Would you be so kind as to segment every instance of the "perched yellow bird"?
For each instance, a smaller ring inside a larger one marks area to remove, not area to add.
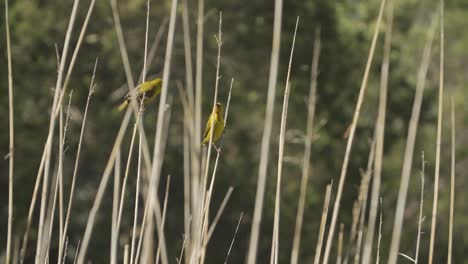
[[[222,104],[218,102],[215,107],[207,122],[203,138],[202,145],[205,145],[209,143],[210,139],[210,136],[213,132],[212,141],[213,144],[220,138],[222,134],[224,129],[223,108]]]
[[[124,100],[118,107],[118,110],[121,111],[126,108],[129,104],[132,98],[133,97],[137,97],[140,102],[143,97],[143,102],[145,105],[152,101],[156,96],[160,94],[162,86],[162,81],[160,78],[156,78],[156,79],[142,83],[136,87],[131,91],[130,91],[125,95]]]

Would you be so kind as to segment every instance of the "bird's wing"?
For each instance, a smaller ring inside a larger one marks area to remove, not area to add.
[[[144,82],[146,83],[143,83],[138,86],[139,88],[139,93],[142,94],[147,92],[153,89],[153,85],[149,82]]]
[[[211,129],[213,115],[210,115],[210,116],[207,122],[203,138],[205,138],[203,139],[207,138],[208,135],[209,137],[209,134],[208,134]]]
[[[129,99],[133,96],[137,96],[141,93],[139,91],[141,84],[137,86],[133,89],[129,91],[125,94],[124,99]]]

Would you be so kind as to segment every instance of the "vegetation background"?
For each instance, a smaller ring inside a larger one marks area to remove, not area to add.
[[[286,138],[281,204],[280,263],[289,262],[299,192],[311,64],[315,28],[320,26],[322,46],[320,57],[310,176],[307,195],[299,263],[310,263],[314,256],[326,184],[337,183],[346,145],[343,135],[351,121],[379,7],[379,1],[288,0],[284,2],[279,75],[263,221],[260,238],[258,264],[269,260],[273,224],[277,151],[282,98],[296,17],[300,17],[291,75],[291,93]],[[208,115],[213,99],[217,52],[216,36],[220,10],[223,15],[223,43],[221,57],[219,99],[226,102],[231,77],[234,81],[228,125],[224,137],[213,203],[217,209],[230,185],[234,191],[207,251],[206,263],[223,263],[241,212],[243,216],[229,263],[243,263],[247,251],[254,205],[269,71],[274,6],[272,1],[205,0],[204,68],[203,69],[203,121]],[[13,65],[15,136],[14,213],[13,230],[15,242],[23,235],[36,175],[47,134],[57,69],[56,46],[61,51],[73,1],[41,1],[15,0],[9,6]],[[83,114],[95,60],[99,58],[96,74],[96,89],[90,105],[69,235],[69,246],[72,251],[82,236],[101,176],[123,115],[114,109],[127,88],[109,1],[97,1],[69,87],[73,90],[64,164],[64,184],[68,194]],[[468,185],[465,175],[468,168],[468,91],[466,86],[468,66],[468,1],[452,0],[445,4],[445,90],[440,188],[435,263],[445,263],[448,238],[450,168],[450,97],[454,99],[456,115],[456,190],[453,263],[468,263],[468,195],[464,190]],[[425,36],[438,3],[434,1],[400,0],[396,2],[391,53],[381,195],[383,200],[382,260],[386,259],[390,241],[405,143]],[[426,176],[423,231],[420,260],[426,262],[428,255],[437,116],[439,46],[436,33],[418,130],[400,252],[412,256],[416,242],[419,208],[421,153],[425,153]],[[168,141],[162,172],[164,187],[166,175],[171,175],[166,231],[169,259],[173,262],[178,255],[183,241],[183,110],[176,83],[185,81],[184,48],[181,17],[178,11],[169,95],[173,99]],[[351,224],[353,203],[357,197],[362,169],[366,168],[377,112],[385,20],[383,20],[367,91],[356,133],[338,221],[344,225],[346,243]],[[8,159],[3,159],[8,153],[8,101],[5,20],[1,18],[0,23],[0,194],[0,256],[6,247],[8,196]],[[142,69],[146,16],[146,0],[117,1],[134,78]],[[109,183],[87,256],[96,264],[108,261],[112,208],[112,187]],[[170,0],[152,0],[150,6],[149,41],[169,16]],[[128,202],[124,212],[119,246],[131,240],[133,203]],[[162,76],[166,33],[148,72],[149,77]],[[158,99],[145,110],[144,120],[148,136],[154,133]],[[189,18],[192,48],[195,55],[196,18],[197,2],[189,1]],[[137,173],[131,173],[126,199],[133,201]],[[77,26],[84,20],[87,4],[83,2],[78,11]],[[38,214],[37,206],[30,241],[36,240]],[[31,262],[35,248],[33,241],[25,258]],[[127,131],[123,149],[128,149],[131,134]],[[401,256],[398,263],[412,263]],[[78,34],[74,34],[71,42],[76,43]],[[0,7],[2,15],[5,7],[2,0]]]

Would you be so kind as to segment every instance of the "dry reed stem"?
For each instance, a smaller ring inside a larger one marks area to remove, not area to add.
[[[114,182],[112,212],[111,236],[110,255],[110,264],[117,264],[117,252],[118,242],[117,227],[117,223],[119,211],[119,202],[120,186],[121,164],[121,150],[118,150],[117,157],[114,166]]]
[[[189,24],[188,5],[187,0],[183,0],[182,3],[182,9],[181,7],[182,17],[183,34],[184,40],[184,52],[186,76],[186,84],[188,99],[190,105],[190,109],[193,109],[194,103],[194,97],[193,76],[192,55],[191,51],[191,47],[190,28]]]
[[[113,15],[114,23],[122,59],[124,66],[126,77],[127,85],[130,91],[134,88],[135,85],[127,52],[125,42],[118,12],[117,7],[117,3],[115,0],[111,0],[111,6]],[[141,122],[138,127],[138,128],[142,136],[143,148],[143,155],[146,172],[146,176],[150,177],[151,173],[151,165],[149,147],[144,129]],[[161,39],[165,22],[163,22],[159,29],[152,47],[150,53],[150,61],[156,52],[158,46]],[[132,97],[131,101],[130,106],[127,110],[129,112],[131,107],[136,119],[140,118],[139,117],[139,109],[137,99]],[[146,74],[146,70],[145,68],[148,63],[146,61],[147,40],[148,28],[146,28],[145,35],[145,43],[144,66],[140,76],[142,81]],[[147,20],[149,19],[147,15]]]
[[[374,165],[375,153],[375,132],[374,134],[374,139],[372,140],[369,154],[367,168],[365,172],[362,177],[363,184],[363,188],[361,191],[363,194],[361,198],[361,204],[359,224],[356,245],[354,260],[354,263],[359,263],[359,259],[361,255],[362,243],[364,233],[365,219],[366,214],[367,210],[367,205],[369,184],[372,176],[372,169]]]
[[[166,17],[160,25],[153,41],[150,49],[146,56],[146,73],[142,70],[138,79],[138,83],[142,82],[143,78],[143,74],[144,75],[146,76],[149,66],[151,65],[154,58],[157,52],[165,30],[168,20]]]
[[[443,104],[444,82],[444,0],[440,0],[440,49],[439,82],[439,91],[438,114],[437,128],[436,151],[435,170],[434,187],[434,191],[432,213],[430,241],[429,252],[429,259],[427,263],[432,264],[433,260],[437,217],[438,198],[439,186],[440,160],[441,143],[442,125]]]
[[[162,218],[163,222],[162,223],[162,227],[164,228],[166,218],[167,206],[169,194],[170,180],[171,179],[170,174],[167,179],[166,185],[166,189],[163,204],[163,214]],[[160,248],[158,244],[157,254],[156,255],[156,259],[155,263],[159,263],[160,255]],[[139,262],[134,262],[137,263]]]
[[[147,262],[153,259],[153,240],[152,236],[153,230],[153,221],[152,217],[148,218],[144,216],[144,220],[142,223],[141,231],[146,229],[149,230],[145,232],[146,236],[141,236],[145,238],[145,245],[144,243],[145,248],[143,248],[143,258],[142,262]],[[163,137],[161,141],[162,142],[161,149],[161,153],[165,154],[165,148],[167,143],[168,131],[170,122],[171,114],[172,96],[169,99],[168,107],[164,110],[168,112],[163,121]],[[164,227],[165,217],[164,211],[162,217],[159,205],[159,200],[156,208],[157,212],[161,217],[161,229],[165,228]],[[146,202],[145,208],[151,209],[149,206],[151,201],[147,199]],[[151,188],[147,188],[147,197],[150,197]],[[162,159],[158,166],[162,167]],[[151,217],[151,211],[149,211],[150,215]],[[168,181],[170,176],[168,175]],[[159,249],[160,245],[158,244]],[[151,233],[151,235],[148,234]]]
[[[36,262],[43,262],[44,256],[44,252],[41,252],[42,246],[44,221],[46,208],[46,199],[48,188],[48,184],[50,168],[51,150],[55,126],[56,116],[53,115],[59,106],[57,103],[59,95],[62,86],[63,73],[68,52],[69,45],[78,7],[79,0],[74,0],[73,6],[65,38],[63,51],[60,60],[55,88],[55,92],[53,101],[48,133],[48,134],[45,146],[44,174],[40,209],[38,235],[35,259]],[[37,178],[40,178],[41,172],[38,172]]]
[[[201,152],[201,147],[199,143],[201,139],[201,124],[202,102],[202,92],[203,52],[204,8],[204,0],[198,0],[197,30],[196,49],[196,62],[195,85],[195,116],[193,125],[194,129],[193,137],[191,143],[192,153],[191,151],[192,161],[192,180],[193,178],[192,187],[192,212],[193,218],[191,231],[193,232],[189,239],[194,242],[188,241],[188,243],[191,247],[191,253],[190,258],[195,254],[194,249],[198,247],[201,240],[201,233],[200,235],[201,225],[200,220],[202,216],[200,216],[201,210],[197,209],[199,198],[197,195],[199,194],[201,175],[201,166],[200,162]],[[184,42],[188,41],[184,38]]]
[[[435,14],[432,20],[432,24],[427,35],[420,66],[418,71],[415,95],[412,110],[411,117],[409,122],[408,133],[403,160],[401,179],[396,208],[392,234],[391,244],[389,252],[388,264],[396,264],[400,240],[407,195],[411,170],[415,142],[423,96],[428,69],[430,62],[430,58],[436,23],[437,20]]]
[[[420,205],[418,221],[418,230],[416,246],[414,263],[416,264],[418,263],[419,253],[420,242],[422,225],[423,218],[423,214],[424,194],[424,188],[425,172],[425,168],[424,151],[422,154],[422,161],[421,182],[421,188],[420,201]]]
[[[204,221],[205,221],[204,225],[208,225],[208,220],[209,210],[211,203],[212,194],[214,186],[214,182],[216,177],[217,168],[222,148],[222,144],[223,142],[222,138],[221,138],[219,146],[219,151],[217,151],[217,155],[216,157],[212,175],[211,178],[210,185],[207,194],[206,202],[204,211],[205,217]],[[229,91],[228,96],[224,118],[224,129],[226,132],[227,124],[227,118],[228,116],[231,97],[231,93],[232,91],[234,79],[231,79],[231,82]]]
[[[73,263],[76,264],[78,256],[78,254],[80,247],[80,242],[81,242],[79,239],[77,246],[75,254]]]
[[[51,188],[55,191],[50,193],[49,206],[47,214],[44,225],[47,227],[46,232],[43,237],[43,248],[41,248],[41,251],[45,252],[44,262],[49,262],[49,256],[50,244],[52,236],[57,198],[60,192],[63,170],[63,162],[64,146],[66,138],[66,135],[70,113],[70,109],[73,90],[70,93],[65,125],[63,125],[63,116],[62,105],[59,114],[59,144],[58,148],[59,154],[59,159],[57,169],[57,171],[54,175],[55,179],[52,183]],[[63,220],[59,218],[60,226],[60,234],[59,238],[61,237],[63,230]],[[59,209],[63,211],[63,206]],[[58,216],[62,218],[62,215]],[[51,202],[52,206],[50,207]],[[62,206],[62,204],[58,205]]]
[[[389,0],[388,5],[387,22],[387,26],[385,34],[383,58],[381,69],[380,90],[379,97],[378,116],[376,122],[376,135],[374,174],[372,190],[370,200],[370,208],[368,221],[368,225],[364,247],[364,250],[362,259],[363,263],[370,263],[372,258],[372,251],[379,199],[382,173],[385,125],[387,99],[388,81],[392,36],[393,14],[393,1]]]
[[[374,139],[371,141],[367,167],[365,171],[361,171],[361,179],[357,201],[355,201],[356,208],[353,208],[353,220],[351,229],[350,234],[349,242],[350,246],[345,256],[343,263],[347,264],[352,251],[352,247],[354,246],[354,263],[358,263],[361,251],[361,247],[363,231],[367,206],[367,201],[369,184],[372,174],[372,170],[374,162],[375,154],[375,132],[374,135]]]
[[[200,263],[203,263],[205,249],[203,247],[204,242],[205,238],[206,227],[208,226],[208,203],[206,202],[207,198],[207,190],[206,190],[208,178],[210,159],[211,161],[211,147],[213,143],[213,135],[214,129],[210,129],[209,141],[207,147],[206,163],[203,175],[202,182],[197,199],[198,206],[197,211],[200,211],[194,215],[199,216],[194,220],[201,224],[198,229],[201,233],[196,236],[197,240],[196,241],[197,250],[200,250],[203,254],[198,254],[194,256],[198,259],[199,255],[201,259]],[[218,47],[216,73],[215,87],[214,91],[212,113],[214,113],[218,98],[219,79],[221,78],[219,74],[220,68],[220,64],[222,41],[222,12],[219,13],[218,35],[216,38]],[[209,125],[213,128],[215,119],[211,119],[211,124]]]
[[[183,178],[184,190],[184,233],[185,231],[184,246],[185,246],[185,241],[188,234],[191,234],[190,223],[191,216],[190,203],[191,202],[190,195],[191,178],[190,175],[190,135],[189,128],[190,124],[184,122],[184,137],[183,148],[184,170]],[[190,244],[184,248],[186,252],[186,256],[190,256]],[[187,120],[187,116],[184,110],[184,120]],[[178,260],[181,261],[181,256]],[[183,253],[179,254],[182,256]]]
[[[87,28],[92,12],[93,12],[96,0],[91,0],[89,7],[79,35],[78,40],[73,53],[69,66],[62,89],[58,102],[58,105],[61,105],[63,99],[71,76],[80,48],[86,32]],[[55,115],[57,114],[56,112]]]
[[[344,224],[342,222],[340,225],[340,229],[338,238],[337,259],[336,263],[339,264],[343,263],[342,262],[342,259],[343,243]]]
[[[123,260],[124,258],[123,262],[124,264],[128,264],[129,262],[129,248],[128,244],[125,244],[124,249],[124,256]]]
[[[318,65],[320,53],[320,27],[315,29],[312,61],[311,68],[311,79],[308,104],[308,110],[306,126],[306,132],[304,141],[304,153],[302,165],[302,173],[299,196],[294,235],[290,264],[297,264],[299,255],[304,211],[306,194],[309,176],[309,172],[313,131],[313,124],[315,115],[316,99],[316,92],[318,72]]]
[[[280,210],[281,184],[283,163],[284,153],[284,145],[286,129],[288,109],[290,89],[290,76],[295,44],[298,25],[299,21],[299,17],[297,17],[293,39],[291,48],[289,61],[283,103],[281,122],[279,139],[278,162],[275,202],[274,221],[273,232],[272,247],[270,263],[278,264],[279,237],[280,217]]]
[[[135,240],[137,220],[138,218],[138,198],[140,190],[139,190],[141,174],[141,165],[142,145],[143,129],[139,129],[139,144],[138,159],[137,176],[137,180],[135,198],[135,206],[133,231],[131,247],[130,259],[130,263],[132,264],[134,259],[133,257],[134,255]],[[142,74],[141,76],[144,83],[146,79],[147,67],[147,58],[148,42],[149,20],[150,0],[146,1],[146,11],[147,9],[146,18],[146,25],[144,45],[143,66]],[[143,93],[143,98],[141,99],[138,118],[141,119],[143,118],[143,103],[145,95]]]
[[[44,262],[48,262],[49,258],[50,241],[52,236],[55,212],[57,198],[59,190],[59,185],[61,169],[62,165],[63,153],[64,133],[63,124],[63,112],[62,107],[60,107],[59,116],[59,160],[57,168],[57,172],[54,174],[55,178],[51,185],[51,189],[48,212],[44,223],[47,228],[43,237],[45,245],[42,246],[45,248],[40,250],[44,250],[45,254],[44,258]],[[53,205],[50,208],[50,203]]]
[[[383,221],[382,216],[383,212],[382,214],[383,209],[382,204],[382,198],[380,198],[380,218],[379,225],[378,240],[377,249],[376,264],[379,264],[380,260],[380,250],[382,234],[382,227]]]
[[[131,111],[128,109],[121,124],[108,161],[104,170],[93,205],[89,214],[80,252],[79,252],[77,260],[79,264],[83,264],[85,260],[86,253],[93,229],[96,216],[100,207],[109,178],[111,172],[118,152],[120,148],[126,128],[130,120],[131,115]]]
[[[179,256],[178,260],[177,258],[177,263],[180,264],[182,260],[184,251],[185,251],[187,240],[188,235],[187,233],[182,236],[184,237],[181,249]],[[189,220],[189,224],[190,224],[191,218],[190,216]],[[188,262],[187,260],[186,262]]]
[[[255,264],[256,261],[263,207],[266,182],[269,151],[273,117],[276,88],[278,74],[279,58],[281,34],[282,8],[283,2],[282,0],[275,0],[273,33],[272,46],[269,75],[268,90],[265,117],[264,128],[262,136],[261,150],[258,175],[254,212],[251,229],[247,259],[247,264]]]
[[[71,185],[67,211],[64,224],[64,229],[62,237],[60,239],[59,251],[58,256],[58,262],[62,258],[64,247],[63,243],[67,235],[68,226],[70,219],[71,210],[73,201],[76,180],[80,159],[82,144],[86,122],[87,119],[88,109],[91,97],[94,91],[95,86],[94,82],[95,78],[98,61],[97,57],[96,59],[90,85],[86,104],[83,117],[79,139],[74,166]]]
[[[187,0],[183,0],[182,5],[182,20],[184,44],[184,51],[186,78],[186,85],[189,103],[184,106],[184,120],[186,124],[184,126],[184,217],[184,230],[185,234],[190,234],[191,231],[188,219],[190,218],[191,213],[191,209],[190,205],[191,201],[190,196],[191,181],[189,175],[192,170],[193,178],[199,176],[195,173],[198,169],[197,153],[195,152],[195,148],[196,143],[199,139],[194,136],[195,125],[198,121],[194,119],[192,114],[190,119],[185,111],[195,111],[195,102],[193,78],[193,72],[192,57],[188,7]],[[190,252],[191,246],[190,241],[187,241],[188,245],[185,248],[186,256],[190,256]],[[192,147],[190,145],[190,141],[194,141]],[[188,260],[186,257],[186,264],[188,264]],[[185,246],[185,239],[184,240],[184,246]]]
[[[125,191],[126,193],[126,187],[129,173],[131,161],[133,153],[133,149],[138,125],[137,122],[141,121],[139,119],[135,122],[132,134],[131,139],[127,161],[124,174],[124,178],[122,184],[122,191],[121,189],[119,208],[117,221],[116,232],[116,236],[118,239],[121,222],[121,219],[123,210]]]
[[[211,237],[222,214],[233,191],[233,187],[231,186],[230,186],[216,214],[212,224],[211,225],[207,233],[205,242],[204,247],[206,247],[206,246],[211,238]]]
[[[224,262],[224,264],[227,264],[228,259],[230,255],[233,245],[235,241],[236,236],[241,222],[243,214],[243,212],[241,212],[237,225],[235,231],[233,238],[229,247],[228,252],[226,258]]]
[[[135,194],[134,215],[133,228],[131,245],[130,250],[130,264],[134,264],[134,250],[135,248],[136,230],[138,218],[139,200],[140,185],[141,179],[141,171],[142,163],[141,165],[142,147],[142,135],[140,130],[139,137],[138,160],[137,170],[136,189]],[[142,120],[143,116],[143,108],[144,94],[143,97],[140,103],[140,112],[139,119]],[[143,80],[145,77],[143,73],[143,75]]]
[[[450,203],[449,226],[449,230],[448,249],[447,264],[451,264],[452,262],[453,235],[454,217],[454,213],[455,191],[455,118],[454,101],[452,96],[451,101],[451,173],[450,196]]]
[[[14,172],[14,119],[13,90],[12,67],[11,45],[10,41],[9,20],[9,12],[8,0],[5,0],[5,19],[6,41],[7,48],[8,80],[9,120],[9,152],[8,156],[9,160],[9,174],[8,183],[9,181],[8,190],[8,210],[7,239],[5,257],[5,263],[10,263],[11,254],[12,238],[13,207],[13,196],[14,178],[13,180]]]
[[[161,250],[161,258],[163,264],[167,264],[168,261],[164,231],[162,227],[162,221],[161,210],[157,193],[160,176],[160,171],[163,158],[163,155],[161,147],[161,142],[163,135],[163,123],[165,113],[168,85],[170,77],[170,71],[173,43],[176,18],[176,11],[178,0],[172,0],[171,7],[168,33],[165,58],[164,62],[163,79],[164,80],[162,85],[159,104],[156,130],[153,156],[149,189],[150,189],[148,198],[150,202],[150,209],[155,213],[157,229],[159,237],[159,243]]]
[[[114,23],[118,42],[125,73],[126,77],[127,84],[129,91],[134,89],[135,85],[129,60],[120,20],[120,17],[118,12],[116,0],[110,0]],[[147,175],[150,175],[150,158],[149,147],[147,141],[145,132],[142,124],[140,123],[138,127],[143,136],[143,153],[144,157],[145,167],[147,171]],[[136,120],[139,118],[139,105],[138,101],[135,97],[131,97],[130,105],[127,110],[128,111],[132,110]],[[125,131],[126,129],[128,124],[125,124]],[[141,74],[143,80],[143,70]]]
[[[140,229],[139,239],[136,253],[135,262],[135,263],[139,263],[138,262],[140,255],[144,233],[146,225],[149,208],[149,203],[147,202],[144,210],[142,222]]]
[[[318,237],[318,241],[316,245],[314,260],[313,264],[318,264],[320,260],[323,241],[325,230],[327,220],[328,212],[329,205],[331,196],[332,183],[331,183],[327,185],[326,189],[324,202],[321,219]]]
[[[323,263],[328,263],[328,260],[333,240],[334,233],[340,207],[341,203],[341,197],[343,190],[349,159],[357,123],[360,113],[361,108],[363,101],[366,88],[371,65],[377,40],[382,16],[386,0],[382,0],[381,3],[376,25],[374,31],[370,50],[362,82],[359,93],[358,99],[355,110],[346,147],[344,159],[341,170],[335,202],[328,235],[325,250]]]
[[[144,51],[144,57],[143,55],[144,61],[143,65],[142,78],[142,82],[145,82],[146,78],[147,68],[147,59],[148,41],[149,22],[149,18],[150,2],[152,0],[148,0],[146,4],[147,8],[146,21],[145,40]]]

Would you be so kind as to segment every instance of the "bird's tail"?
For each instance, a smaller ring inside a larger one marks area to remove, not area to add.
[[[129,102],[127,101],[129,100],[125,100],[122,104],[119,105],[117,109],[119,110],[117,111],[121,111],[127,107]]]

